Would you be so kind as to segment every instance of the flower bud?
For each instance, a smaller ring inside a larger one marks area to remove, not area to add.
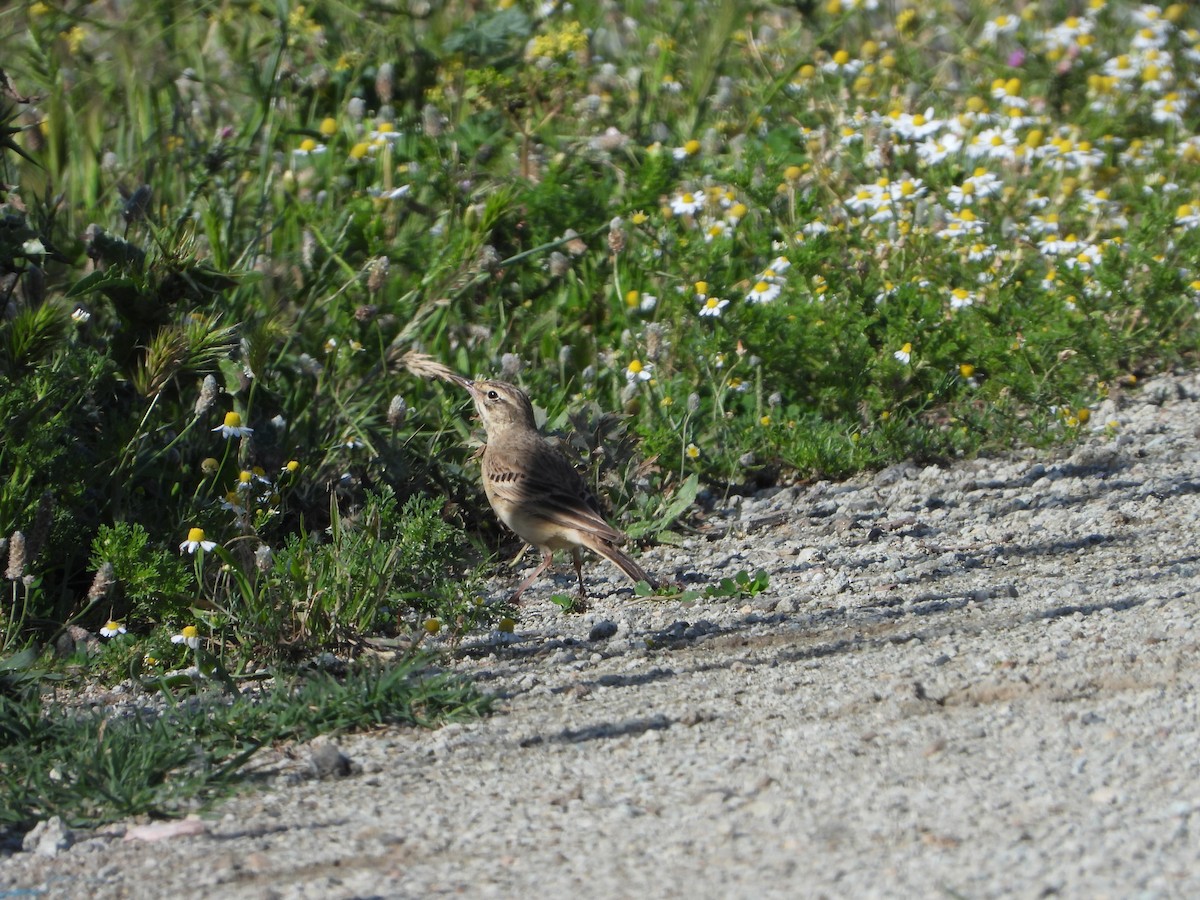
[[[399,395],[394,395],[389,404],[386,416],[386,420],[391,428],[397,428],[401,426],[406,419],[408,408],[406,402],[403,397]]]

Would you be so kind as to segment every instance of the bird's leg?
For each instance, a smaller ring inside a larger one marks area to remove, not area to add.
[[[579,583],[579,596],[581,601],[586,601],[586,593],[584,581],[582,574],[582,550],[577,546],[572,548],[572,556]]]
[[[518,604],[521,594],[551,565],[553,557],[553,551],[548,549],[544,553],[543,561],[528,578],[524,580],[511,597],[509,602],[514,605]]]

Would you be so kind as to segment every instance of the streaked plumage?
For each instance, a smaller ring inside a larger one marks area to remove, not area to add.
[[[455,375],[448,378],[469,391],[489,437],[482,458],[483,485],[490,504],[500,519],[521,538],[543,552],[543,562],[515,591],[512,602],[552,563],[553,550],[571,550],[579,582],[581,598],[585,594],[582,570],[581,548],[587,548],[612,561],[634,581],[652,581],[645,571],[617,546],[626,543],[626,536],[606,522],[596,499],[568,460],[538,432],[531,402],[521,389],[501,381],[473,381]]]

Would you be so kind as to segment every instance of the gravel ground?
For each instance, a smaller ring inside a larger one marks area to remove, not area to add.
[[[71,836],[46,827],[29,842],[41,847],[0,860],[0,897],[111,898],[311,898],[467,896],[596,897],[1200,897],[1200,731],[1197,640],[1200,376],[1158,378],[1095,414],[1121,426],[1057,453],[1039,451],[928,468],[905,464],[849,481],[770,491],[713,512],[710,538],[643,554],[647,569],[702,583],[742,570],[767,569],[771,586],[757,597],[685,604],[631,599],[626,586],[578,616],[563,615],[547,599],[555,586],[544,580],[528,593],[517,635],[482,638],[453,664],[502,698],[490,718],[433,732],[399,729],[340,741],[351,774],[316,778],[307,757],[188,827],[195,833],[154,842],[135,840],[136,824]],[[588,567],[593,595],[618,587],[616,569],[598,561]],[[312,756],[333,771],[341,758],[328,744]],[[569,589],[571,567],[562,565],[557,590]]]

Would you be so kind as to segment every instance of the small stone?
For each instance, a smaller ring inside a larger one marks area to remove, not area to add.
[[[323,741],[311,747],[310,764],[317,778],[322,779],[333,777],[347,777],[351,772],[352,765],[350,758],[333,742]]]
[[[611,620],[603,620],[593,625],[589,632],[588,640],[594,642],[608,639],[615,635],[618,631],[618,627],[617,623]]]
[[[23,850],[47,857],[53,858],[71,847],[74,842],[74,833],[64,825],[60,817],[54,816],[49,819],[38,823],[33,829],[24,836],[22,843]]]

